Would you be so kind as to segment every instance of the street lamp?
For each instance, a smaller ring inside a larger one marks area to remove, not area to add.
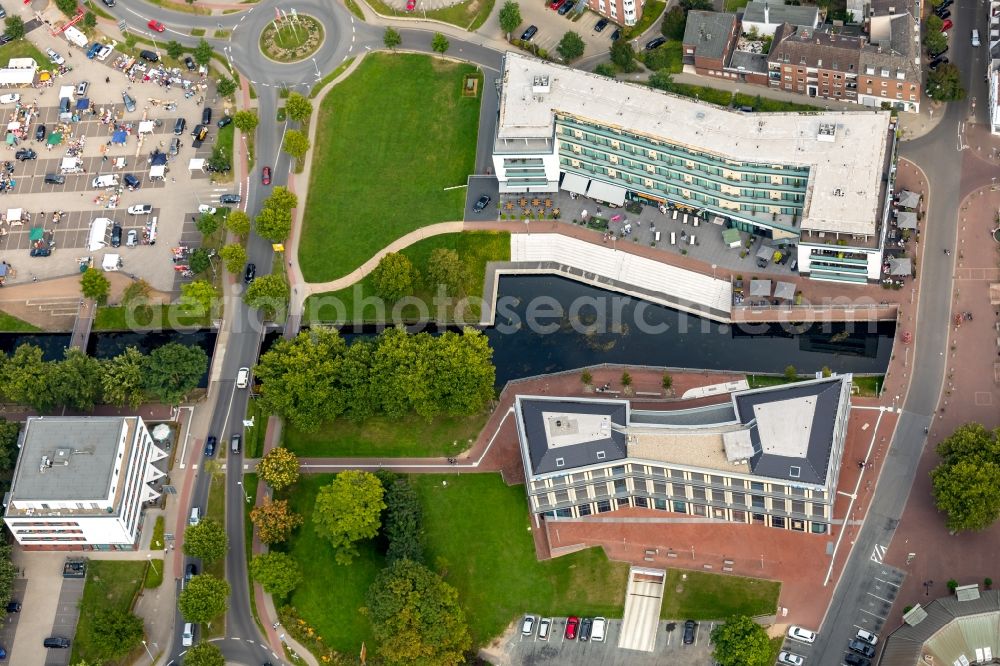
[[[934,580],[928,580],[923,582],[923,586],[925,587],[925,596],[929,596],[929,591],[930,587],[934,584]]]
[[[157,575],[160,573],[155,569],[155,564],[152,560],[152,554],[148,552],[147,557],[147,558],[149,565]]]
[[[242,481],[237,481],[237,485],[241,487],[241,492],[243,493],[246,503],[248,504],[252,503],[250,498],[246,492],[244,487]]]
[[[142,640],[142,643],[150,659],[151,663],[155,663],[155,659],[150,651],[146,640]]]

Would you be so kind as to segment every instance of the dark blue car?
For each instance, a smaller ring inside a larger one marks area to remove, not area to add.
[[[88,59],[94,59],[97,53],[101,50],[102,46],[99,42],[94,42],[90,47],[86,54]]]

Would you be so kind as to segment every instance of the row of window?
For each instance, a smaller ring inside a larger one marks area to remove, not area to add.
[[[30,534],[83,534],[83,530],[79,529],[18,529],[14,530],[15,535]]]
[[[564,518],[578,518],[630,507],[653,509],[713,518],[721,521],[758,524],[784,529],[803,532],[808,531],[815,534],[826,534],[830,526],[825,522],[779,516],[737,509],[727,509],[687,503],[680,501],[669,501],[658,498],[639,497],[606,499],[546,512],[542,515]]]

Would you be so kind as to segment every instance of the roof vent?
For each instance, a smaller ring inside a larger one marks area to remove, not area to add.
[[[789,471],[789,478],[800,478],[801,468],[797,466],[790,466]]]
[[[606,459],[606,452],[604,451],[599,451],[595,454],[598,460],[602,460]]]
[[[565,462],[564,458],[556,458],[556,466],[559,467],[563,467],[565,466]]]

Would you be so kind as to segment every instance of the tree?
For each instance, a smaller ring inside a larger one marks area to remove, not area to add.
[[[259,118],[255,112],[251,110],[241,110],[233,113],[233,124],[244,133],[254,132],[259,123]]]
[[[78,10],[77,0],[56,0],[56,6],[68,17],[72,17],[76,15]]]
[[[376,294],[387,301],[394,302],[407,295],[411,294],[416,280],[416,270],[408,258],[400,253],[386,253],[371,274],[372,281]]]
[[[797,379],[798,375],[797,370],[794,365],[788,365],[784,370],[784,378],[789,381],[793,381]]]
[[[272,544],[284,542],[289,538],[294,530],[303,524],[302,516],[292,511],[289,507],[287,500],[272,500],[265,497],[264,503],[251,510],[250,515],[251,521],[256,528],[258,536],[263,543]]]
[[[304,122],[309,118],[313,110],[312,102],[300,93],[296,92],[291,92],[288,96],[285,102],[285,106],[287,117],[298,122]]]
[[[228,606],[227,598],[232,590],[226,581],[207,574],[195,575],[183,589],[178,598],[178,607],[185,621],[200,624],[210,622],[224,613]]]
[[[249,567],[251,577],[261,585],[265,591],[278,599],[284,598],[294,590],[302,580],[302,572],[297,562],[288,554],[281,552],[271,552],[256,555],[251,559]]]
[[[175,40],[169,40],[165,47],[168,56],[174,59],[180,59],[185,50],[182,44],[181,44]]]
[[[432,50],[439,53],[443,54],[450,48],[450,41],[441,33],[435,33],[432,39]]]
[[[500,9],[499,16],[500,27],[509,40],[511,32],[512,34],[522,22],[522,18],[519,5],[518,3],[511,0],[507,0]]]
[[[20,424],[0,417],[0,472],[12,471],[15,466],[19,451],[17,446],[20,429]]]
[[[202,37],[192,53],[194,60],[200,65],[207,66],[211,60],[214,48]]]
[[[649,83],[651,87],[662,90],[669,91],[673,89],[674,82],[672,73],[665,70],[657,71],[650,75],[649,79]]]
[[[256,217],[254,223],[256,232],[262,237],[275,242],[282,242],[287,239],[291,231],[292,219],[290,212],[273,207],[270,207],[265,204]]]
[[[617,72],[613,64],[609,63],[601,63],[596,66],[595,71],[599,75],[608,77],[615,78],[617,74]]]
[[[137,38],[134,34],[130,32],[126,32],[124,36],[124,41],[127,47],[130,49],[134,48],[137,42]]]
[[[191,271],[197,274],[203,273],[211,267],[211,255],[207,249],[203,248],[197,248],[190,253],[188,257],[188,265]]]
[[[461,294],[464,290],[464,284],[468,276],[468,272],[458,253],[454,250],[449,248],[438,248],[433,250],[428,260],[428,279],[432,290],[436,290],[439,285],[445,288],[446,293],[454,295]]]
[[[457,590],[421,564],[403,558],[380,571],[368,591],[364,612],[370,620],[379,655],[389,664],[431,664],[446,666],[464,663],[464,655],[472,644],[464,612],[459,604]]]
[[[238,274],[243,270],[244,266],[247,262],[247,253],[245,248],[239,243],[234,243],[222,247],[219,251],[219,255],[225,265],[227,271],[231,273]]]
[[[926,87],[928,96],[937,101],[957,101],[965,98],[965,91],[962,85],[960,72],[956,65],[951,63],[940,64],[935,71],[928,73]]]
[[[0,607],[5,608],[11,599],[13,583],[19,572],[18,568],[12,561],[12,546],[5,543],[0,543]]]
[[[983,530],[995,522],[1000,515],[1000,489],[995,481],[1000,476],[1000,429],[987,430],[979,423],[970,423],[960,427],[938,445],[937,450],[943,461],[931,472],[932,488],[937,508],[947,515],[947,528],[953,532]]]
[[[124,608],[103,608],[96,611],[91,618],[92,654],[99,656],[102,660],[117,660],[127,655],[140,645],[144,636],[143,620]]]
[[[388,541],[386,559],[389,564],[400,559],[408,559],[420,563],[423,558],[421,538],[422,526],[422,510],[419,499],[413,487],[405,477],[398,477],[386,485],[384,499],[386,506],[383,521],[383,533]]]
[[[82,22],[84,26],[89,29],[95,28],[97,24],[97,20],[96,16],[93,12],[87,11],[84,15]]]
[[[671,391],[673,384],[673,380],[672,376],[668,373],[664,373],[662,377],[661,384],[662,388],[666,391]]]
[[[244,212],[240,210],[232,210],[226,218],[226,227],[232,233],[245,239],[249,234],[251,226],[251,221],[248,215]]]
[[[284,312],[289,299],[289,286],[283,274],[277,273],[272,273],[256,279],[248,286],[244,294],[244,301],[248,306],[261,310],[266,319],[274,319],[279,311]]]
[[[262,205],[265,207],[286,211],[290,211],[297,207],[298,202],[298,198],[296,194],[284,186],[275,186],[272,190],[271,194]]]
[[[557,50],[563,57],[566,61],[572,61],[582,56],[585,50],[585,44],[580,35],[573,31],[567,31],[562,38],[557,46]]]
[[[182,285],[180,303],[185,310],[196,316],[212,316],[215,312],[215,307],[218,302],[217,290],[212,283],[206,280],[196,280]]]
[[[620,71],[627,73],[631,72],[635,70],[635,52],[630,42],[624,39],[618,39],[613,42],[610,48],[610,54],[612,62]]]
[[[220,649],[214,643],[202,642],[187,650],[183,658],[183,666],[225,666],[225,659]]]
[[[620,380],[623,387],[627,388],[631,386],[633,382],[631,375],[626,371],[624,371],[621,376]]]
[[[581,374],[581,383],[585,386],[590,386],[593,382],[593,378],[592,373],[588,370],[584,370]]]
[[[299,477],[299,460],[293,452],[286,448],[279,446],[270,450],[258,463],[256,470],[262,479],[274,490],[279,492],[296,483]],[[255,376],[260,377],[260,369],[259,365]]]
[[[188,526],[184,533],[183,551],[187,556],[202,559],[207,565],[223,558],[228,550],[229,546],[225,528],[217,521],[213,519],[203,519],[196,525]]]
[[[226,76],[222,76],[217,83],[217,92],[222,97],[228,97],[234,94],[238,86],[235,80]]]
[[[231,164],[228,154],[222,150],[220,146],[216,145],[213,149],[212,154],[207,163],[207,166],[213,171],[219,173],[228,173],[231,169]]]
[[[309,141],[306,135],[302,132],[298,130],[287,130],[282,148],[293,157],[300,159],[307,153],[310,147]]]
[[[387,27],[384,32],[383,37],[383,42],[385,47],[393,50],[400,45],[402,41],[400,33],[391,27]]]
[[[169,404],[178,404],[187,393],[197,387],[208,368],[208,356],[199,346],[176,343],[167,343],[154,350],[148,357],[146,365],[146,389],[157,398]]]
[[[750,617],[741,615],[728,618],[724,624],[718,625],[711,631],[711,640],[714,647],[713,656],[720,666],[767,666],[773,662],[767,632]]]
[[[23,39],[25,32],[23,19],[17,15],[8,15],[5,22],[5,32],[13,40]]]
[[[55,396],[52,385],[52,365],[44,361],[43,352],[39,347],[22,343],[0,368],[0,386],[10,402],[29,405],[39,412],[48,411],[55,403]]]
[[[948,45],[947,34],[941,31],[943,24],[943,20],[935,14],[930,14],[924,22],[924,27],[923,44],[929,53],[938,53],[945,50]]]
[[[79,411],[89,412],[100,399],[101,391],[102,367],[100,361],[77,348],[73,347],[65,349],[63,361],[53,364],[51,376],[55,402]]]
[[[335,387],[339,366],[338,359],[345,354],[346,344],[335,329],[314,328],[289,340],[280,340],[261,356],[254,374],[261,383],[260,405],[263,411],[280,415],[294,428],[307,432],[315,431],[323,423],[341,414],[346,407],[335,399]],[[276,480],[267,480],[274,488]],[[266,474],[258,468],[259,473]]]
[[[206,212],[200,215],[196,222],[196,227],[203,236],[210,236],[218,230],[219,224],[219,220],[214,214]]]
[[[335,551],[335,559],[338,564],[348,565],[357,554],[356,542],[377,536],[380,516],[386,506],[383,500],[384,490],[378,478],[369,472],[348,470],[338,474],[333,482],[321,488],[316,498],[313,522],[317,535],[330,541]]]
[[[711,0],[681,0],[679,4],[686,14],[689,10],[714,11],[714,7]]]
[[[110,282],[100,270],[90,267],[82,274],[80,279],[81,291],[84,297],[95,300],[100,304],[106,303],[110,290]]]
[[[661,24],[661,34],[671,40],[682,40],[686,25],[686,12],[680,6],[674,6],[665,14]]]
[[[103,373],[101,379],[102,392],[106,403],[121,407],[128,406],[135,410],[144,400],[145,370],[146,359],[136,347],[130,345],[120,354],[103,362]]]
[[[672,55],[670,49],[665,46],[661,46],[652,50],[648,50],[644,52],[644,63],[647,68],[655,72],[665,70],[669,70],[672,64]]]

